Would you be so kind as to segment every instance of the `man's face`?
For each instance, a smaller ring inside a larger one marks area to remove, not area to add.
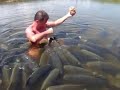
[[[45,20],[41,21],[37,20],[37,24],[40,26],[44,26],[46,24],[47,20]]]

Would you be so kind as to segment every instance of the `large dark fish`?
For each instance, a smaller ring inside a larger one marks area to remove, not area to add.
[[[23,83],[23,70],[24,70],[19,63],[16,63],[15,67],[13,69],[11,76],[9,85],[7,90],[22,90],[26,87],[22,87],[24,86]]]
[[[67,74],[69,75],[64,75],[63,79],[63,83],[68,84],[81,84],[91,86],[89,85],[93,86],[95,85],[98,86],[104,86],[108,85],[108,83],[106,79],[101,77],[95,77],[88,75],[79,75],[81,74],[75,75],[71,75]]]
[[[52,68],[51,69],[51,65],[47,65],[39,67],[29,76],[29,77],[27,81],[26,86],[31,90],[35,89],[35,87],[36,87],[40,88],[43,81],[49,73],[50,72]]]
[[[19,48],[21,44],[23,44],[27,42],[28,41],[27,38],[12,38],[14,39],[10,39],[4,42],[5,43],[7,44],[8,48],[12,49],[13,48]]]
[[[83,56],[84,57],[86,57],[86,59],[97,60],[98,61],[105,60],[103,58],[96,54],[87,50],[83,49],[82,48],[79,52],[79,54]]]
[[[76,85],[68,84],[66,85],[61,85],[51,86],[46,89],[47,90],[84,90],[86,88],[81,85]]]
[[[70,65],[81,66],[81,64],[79,60],[66,49],[63,49],[61,48],[63,52],[63,53],[67,59],[70,64]]]
[[[7,50],[3,48],[0,48],[0,54],[5,53],[3,52],[7,52]]]
[[[111,89],[102,87],[87,87],[84,85],[79,85],[75,84],[77,85],[69,84],[64,84],[66,85],[61,85],[51,86],[46,89],[47,90],[113,90]],[[115,90],[117,89],[112,89],[114,90]]]
[[[70,64],[64,54],[61,48],[59,47],[54,47],[54,51],[56,52],[58,56],[61,60],[64,65],[66,65]]]
[[[54,37],[61,38],[66,38],[66,32],[59,32],[55,34]]]
[[[4,39],[6,40],[6,41],[12,38],[22,38],[20,37],[25,38],[26,38],[25,31],[23,30],[24,31],[20,31],[13,33]]]
[[[2,66],[9,63],[11,60],[11,59],[14,60],[16,60],[11,58],[14,57],[18,57],[22,54],[26,52],[26,49],[16,48],[13,49],[8,51],[9,52],[4,53],[4,54],[0,59],[0,66]]]
[[[98,55],[102,56],[100,57],[105,57],[107,53],[108,54],[111,54],[119,59],[119,56],[116,54],[112,52],[108,49],[94,43],[88,41],[88,42],[85,43],[85,45],[89,46],[95,49],[100,51],[100,53]],[[97,52],[96,53],[97,55]]]
[[[115,75],[119,73],[120,73],[120,68],[119,63],[107,62],[98,61],[94,61],[92,62],[88,62],[86,63],[87,69],[92,70],[90,71],[95,71],[101,73],[103,73],[106,74],[104,73],[108,74]]]
[[[26,49],[17,48],[13,48],[15,49],[12,49],[4,53],[4,55],[2,55],[2,57],[0,59],[2,59],[12,56],[17,55],[19,55],[26,52]],[[2,60],[0,60],[0,61],[1,61]]]
[[[42,85],[41,90],[46,90],[46,88],[49,88],[47,87],[57,84],[55,83],[58,78],[60,73],[59,69],[56,68],[52,70],[45,80]]]
[[[81,42],[79,40],[71,38],[65,38],[63,39],[64,45],[77,45]]]
[[[65,58],[60,61],[62,61],[66,64],[68,64],[80,66],[81,64],[77,58],[69,52],[66,48],[61,46],[62,45],[58,44],[60,43],[54,40],[53,42],[53,46],[56,46],[53,48],[58,47],[60,48],[56,48],[59,50],[59,54],[60,54],[64,55],[60,57],[62,58],[63,57]],[[58,51],[57,50],[57,52],[58,52]],[[67,61],[66,62],[66,60],[67,60]]]
[[[74,75],[79,74],[89,75],[93,75],[95,74],[91,72],[86,69],[80,67],[69,65],[64,65],[64,74],[70,74]]]
[[[27,42],[23,44],[20,44],[19,48],[23,49],[26,48],[24,49],[29,49],[30,47],[30,42]]]
[[[15,55],[11,56],[8,57],[7,55],[6,58],[2,59],[2,61],[0,63],[0,67],[4,67],[3,66],[8,64],[11,63],[16,62],[16,60],[20,58],[21,55]]]
[[[3,69],[2,70],[2,83],[3,89],[5,89],[6,90],[10,82],[11,70],[11,69],[8,65],[4,65]]]
[[[102,60],[103,61],[105,59],[95,53],[86,49],[85,47],[84,49],[82,45],[82,47],[80,46],[71,46],[67,49],[82,63],[85,63],[89,61],[101,61]],[[93,50],[92,47],[91,49]]]
[[[2,80],[0,78],[0,89],[2,89]]]
[[[58,68],[59,69],[61,74],[63,74],[63,65],[60,59],[56,53],[51,49],[50,52],[50,56],[51,64],[53,68]]]
[[[32,70],[38,66],[39,65],[35,62],[33,61],[35,60],[28,55],[26,54],[22,54],[20,55],[21,57],[20,58],[22,63],[23,61],[23,65],[24,63],[26,67],[26,65]]]
[[[49,52],[50,54],[49,50],[45,50],[42,54],[40,58],[40,63],[39,64],[40,66],[44,66],[44,65],[48,64],[48,61],[50,60],[50,56]]]

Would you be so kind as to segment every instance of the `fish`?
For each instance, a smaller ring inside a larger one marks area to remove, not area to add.
[[[42,54],[40,58],[39,66],[40,64],[40,66],[44,66],[44,65],[48,64],[48,62],[50,58],[49,50],[45,50]]]
[[[9,49],[15,48],[19,48],[21,44],[23,44],[28,41],[27,38],[14,38],[12,39],[7,40],[3,43],[6,43]],[[16,43],[16,41],[17,41],[17,42]]]
[[[117,63],[118,62],[119,64],[120,60],[118,59],[119,58],[114,55],[109,53],[106,53],[104,57],[104,60],[108,62],[114,62],[112,63],[116,62]]]
[[[79,54],[84,56],[85,57],[89,58],[88,59],[102,61],[100,60],[105,60],[103,58],[96,54],[87,50],[83,49],[81,49]]]
[[[64,84],[66,85],[61,85],[51,86],[46,89],[47,90],[84,90],[86,88],[81,85],[76,85],[68,84]]]
[[[52,61],[50,61],[53,68],[58,68],[59,69],[61,74],[63,74],[63,65],[60,59],[57,54],[52,50],[54,49],[51,49],[50,52],[50,60]]]
[[[14,55],[10,56],[6,56],[0,63],[0,67],[1,69],[4,65],[8,65],[10,63],[16,62],[16,60],[20,58],[21,55]]]
[[[4,54],[8,51],[8,47],[4,44],[0,44],[0,62],[2,60],[3,54]]]
[[[0,63],[0,65],[1,67],[7,64],[12,61],[15,61],[17,59],[15,58],[20,58],[22,56],[20,55],[26,52],[26,50],[25,49],[15,48],[11,50],[10,50],[5,53],[4,54],[1,58]],[[14,58],[14,59],[13,60],[13,58]]]
[[[35,61],[34,63],[34,59],[30,57],[30,56],[25,53],[21,54],[21,58],[20,56],[21,63],[22,61],[25,67],[27,65],[28,68],[32,70],[38,66],[38,65]]]
[[[5,89],[6,90],[8,86],[10,81],[11,71],[9,66],[8,65],[4,65],[4,67],[2,69],[2,79],[3,89]]]
[[[22,71],[23,73],[23,68],[22,68],[20,63],[16,63],[14,67],[10,78],[10,82],[8,86],[7,90],[23,90],[24,86],[23,88],[23,75]]]
[[[55,41],[53,41],[54,44],[52,45],[56,46],[53,48],[55,49],[59,49],[55,51],[59,54],[59,57],[61,57],[61,61],[63,61],[63,64],[68,64],[80,66],[82,64],[78,61],[80,60],[76,60],[78,59],[68,51],[67,48],[59,44],[59,42]],[[59,48],[57,48],[57,47],[58,47]]]
[[[98,35],[100,38],[101,39],[108,38],[106,37],[110,36],[109,32],[105,31],[101,31]]]
[[[2,88],[2,80],[0,78],[0,88]]]
[[[111,89],[109,90],[120,90],[120,73],[114,76],[108,75],[107,78],[108,81],[110,85],[109,85]]]
[[[54,37],[61,38],[66,38],[66,33],[64,32],[60,33],[62,32],[59,32],[55,34]]]
[[[93,85],[98,86],[107,86],[108,84],[107,79],[106,79],[103,77],[96,77],[88,75],[82,74],[81,75],[79,74],[74,75],[70,74],[66,74],[68,75],[65,75],[64,74],[63,79],[62,83],[65,84],[80,84],[90,86],[95,86]]]
[[[55,82],[58,78],[60,74],[60,70],[56,68],[52,70],[44,81],[42,85],[40,90],[46,90],[48,87],[56,84]]]
[[[79,50],[80,47],[80,51],[82,49],[84,49],[91,52],[96,54],[102,57],[101,55],[101,51],[95,48],[85,44],[79,44],[76,46]]]
[[[116,48],[120,47],[120,38],[118,36],[114,41],[113,39],[112,46],[113,47],[118,47]]]
[[[64,45],[76,45],[80,43],[80,41],[76,39],[70,38],[63,38]]]
[[[80,67],[69,65],[64,65],[64,75],[68,74],[73,75],[83,74],[86,75],[91,75],[91,76],[95,74],[86,69]]]
[[[110,46],[107,48],[104,47],[99,44],[95,43],[91,41],[88,41],[85,45],[86,47],[89,47],[89,51],[90,50],[94,50],[91,52],[93,52],[104,58],[105,61],[109,61],[109,59],[111,59],[114,61],[119,61],[119,57],[120,58],[118,53],[116,53],[117,50],[113,47]],[[94,48],[95,49],[90,49],[90,48]],[[114,53],[114,51],[115,51],[115,52]],[[110,55],[110,58],[109,57]],[[87,48],[87,49],[88,49],[88,48]]]
[[[29,49],[30,45],[30,42],[27,42],[23,44],[20,44],[19,48],[20,48],[23,49],[21,48]]]
[[[54,47],[53,49],[57,54],[61,61],[63,65],[67,65],[70,64],[64,54],[61,48],[59,47]]]
[[[71,64],[69,65],[81,66],[81,62],[73,55],[66,49],[65,48],[61,48],[63,52],[63,53],[67,59],[67,61]]]
[[[2,49],[0,45],[0,53],[8,52],[7,51],[6,47],[5,50],[3,46],[2,45]]]
[[[26,64],[22,64],[23,66],[26,78],[30,78],[28,77],[33,73],[34,67],[33,69],[28,66],[30,65]],[[26,81],[27,81],[27,80],[26,79]]]
[[[98,61],[94,61],[92,62],[87,62],[85,66],[87,66],[86,70],[87,69],[93,71],[94,71],[98,72],[102,74],[102,73],[107,74],[113,75],[113,76],[119,73],[120,73],[120,66],[119,65],[120,63],[106,62]]]
[[[6,41],[12,38],[22,38],[20,37],[25,38],[26,38],[25,31],[23,30],[22,32],[20,29],[20,31],[13,33],[4,39],[6,40]]]
[[[22,70],[23,68],[22,75],[22,90],[26,90],[27,89],[26,87],[26,83],[28,76],[27,78],[27,74],[23,65]]]
[[[73,45],[74,46],[69,46],[67,49],[70,53],[76,57],[82,64],[86,62],[84,57],[83,56],[79,54],[81,49],[79,46]]]
[[[26,84],[26,88],[27,87],[30,89],[28,90],[32,90],[36,88],[36,87],[40,88],[43,81],[48,75],[52,69],[51,65],[48,64],[48,65],[41,66],[37,68],[36,69],[29,77],[27,80]]]
[[[76,55],[75,56],[79,56],[80,59],[85,59],[86,60],[86,59],[88,60],[89,58],[90,60],[104,60],[102,57],[97,54],[93,52],[91,50],[95,50],[92,48],[88,46],[87,47],[85,45],[82,44],[83,45],[79,44],[78,46],[71,46],[68,48],[69,51]],[[88,49],[88,48],[90,48]],[[89,50],[89,49],[91,49]],[[97,50],[96,50],[97,51]],[[82,61],[82,60],[81,60]]]
[[[117,57],[119,61],[119,56],[108,49],[99,45],[96,44],[89,41],[84,44],[95,49],[99,51],[100,53],[98,55],[104,58],[106,55],[106,54],[110,54],[116,57],[116,59]],[[96,53],[97,55],[97,52]]]
[[[6,52],[4,54],[1,58],[2,59],[6,58],[7,55],[7,57],[11,56],[18,55],[26,52],[26,49],[16,48],[9,50]]]

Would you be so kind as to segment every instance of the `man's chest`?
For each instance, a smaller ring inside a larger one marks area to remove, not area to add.
[[[38,29],[33,29],[34,33],[36,34],[46,31],[46,28],[36,28]]]

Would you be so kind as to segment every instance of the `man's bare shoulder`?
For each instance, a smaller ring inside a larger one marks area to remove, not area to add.
[[[30,25],[26,28],[25,32],[27,32],[25,33],[32,32],[32,25]]]
[[[32,27],[34,26],[30,25],[26,28],[26,30],[31,29],[32,29]]]

